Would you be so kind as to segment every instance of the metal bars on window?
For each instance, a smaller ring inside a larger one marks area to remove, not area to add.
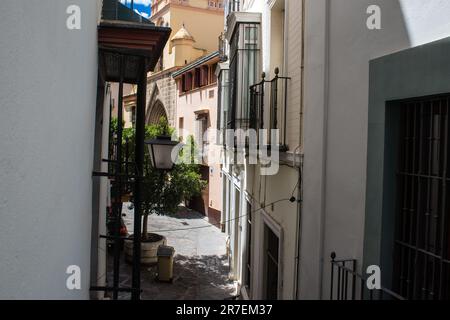
[[[450,298],[450,243],[449,231],[450,227],[449,210],[450,190],[448,186],[450,179],[448,149],[449,151],[449,105],[450,95],[405,102],[401,106],[400,114],[399,169],[397,175],[397,196],[394,277],[394,287],[397,292],[408,299],[433,300],[446,300]]]
[[[265,80],[265,74],[262,75],[262,81],[250,87],[250,128],[258,131],[266,129],[265,141],[267,141],[269,145],[276,144],[283,150],[287,150],[287,110],[288,82],[291,78],[279,76],[278,67],[275,71],[275,77],[269,81]],[[278,130],[278,141],[273,141],[272,130]],[[268,109],[266,109],[266,105],[268,105]]]

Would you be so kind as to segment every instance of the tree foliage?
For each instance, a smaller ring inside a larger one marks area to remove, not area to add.
[[[201,179],[200,168],[198,164],[185,164],[185,162],[175,165],[173,171],[165,171],[157,170],[152,167],[148,148],[145,148],[145,158],[143,178],[143,195],[142,208],[144,217],[143,228],[143,240],[147,239],[147,226],[148,216],[152,214],[163,215],[176,213],[181,203],[201,194],[206,185],[206,181]],[[145,140],[151,140],[163,135],[173,136],[175,130],[169,126],[168,122],[165,118],[161,118],[158,124],[146,126],[145,135]],[[134,162],[135,129],[132,128],[123,130],[123,145],[124,149],[128,149],[129,154],[129,162]],[[113,132],[117,133],[117,119],[112,125]],[[193,137],[189,137],[188,143],[193,144]],[[194,144],[188,149],[191,154],[194,148]],[[180,155],[182,157],[186,156],[182,151]]]

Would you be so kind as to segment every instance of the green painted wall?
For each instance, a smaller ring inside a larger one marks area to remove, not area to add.
[[[391,283],[391,276],[393,248],[393,239],[395,224],[395,181],[398,132],[399,101],[406,99],[450,93],[450,37],[442,40],[379,58],[370,62],[369,122],[368,131],[367,193],[364,248],[364,267],[371,265],[379,265],[382,269],[383,285],[389,287]]]

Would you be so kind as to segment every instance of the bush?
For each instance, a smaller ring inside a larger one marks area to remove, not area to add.
[[[145,150],[145,156],[143,184],[144,184],[143,192],[142,207],[144,219],[143,224],[143,240],[146,241],[148,232],[147,229],[148,216],[152,214],[163,215],[176,213],[180,204],[200,195],[207,183],[201,179],[200,169],[199,165],[193,164],[176,164],[171,172],[157,170],[152,167],[147,147]],[[150,125],[146,127],[146,140],[150,140],[162,135],[167,135],[172,136],[175,130],[169,126],[167,119],[161,118],[160,122],[155,125]],[[130,156],[129,162],[134,162],[135,129],[124,129],[123,134],[123,147],[128,141]],[[191,146],[190,150],[194,149],[193,136],[188,139]],[[117,132],[117,122],[112,126],[113,132]]]

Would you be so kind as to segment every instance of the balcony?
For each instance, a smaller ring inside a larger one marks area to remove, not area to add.
[[[228,3],[227,10],[227,15],[228,15],[234,12],[240,12],[241,10],[241,1],[239,0],[229,0]]]
[[[263,73],[261,82],[251,86],[250,89],[249,128],[255,130],[258,134],[259,144],[276,145],[283,151],[288,151],[287,138],[287,130],[286,126],[287,120],[287,114],[286,110],[287,106],[288,84],[290,78],[280,76],[278,67],[275,71],[275,77],[271,80],[266,80]]]

